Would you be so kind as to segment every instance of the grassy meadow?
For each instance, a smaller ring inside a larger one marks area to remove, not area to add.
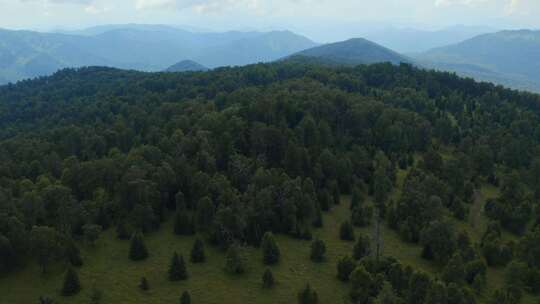
[[[246,303],[267,304],[295,304],[298,291],[309,282],[318,293],[321,303],[346,303],[349,285],[336,279],[336,262],[342,255],[351,254],[354,242],[339,241],[339,225],[349,217],[349,197],[344,197],[343,202],[324,215],[324,228],[314,230],[314,235],[325,241],[327,248],[327,260],[322,263],[314,263],[309,258],[311,241],[297,240],[287,236],[277,235],[276,239],[281,251],[280,264],[270,267],[278,284],[271,289],[263,289],[261,277],[266,267],[262,262],[261,249],[247,248],[244,252],[248,267],[246,274],[235,276],[224,272],[225,253],[206,244],[207,263],[199,264],[187,263],[190,277],[187,281],[171,282],[167,279],[167,272],[172,254],[176,251],[188,260],[195,237],[184,237],[173,235],[172,219],[165,223],[159,231],[145,236],[145,240],[150,256],[146,261],[134,262],[128,259],[129,241],[116,240],[114,228],[103,233],[95,246],[81,245],[84,266],[78,270],[83,289],[77,296],[63,298],[60,293],[65,265],[55,265],[43,276],[36,263],[0,279],[0,304],[37,303],[40,295],[52,297],[56,303],[90,303],[90,297],[95,287],[103,292],[102,303],[178,303],[181,293],[187,290],[191,294],[193,303],[218,304],[242,304]],[[384,253],[398,259],[403,263],[434,274],[439,270],[431,263],[420,258],[421,246],[402,242],[394,231],[383,226]],[[473,206],[480,214],[471,213],[469,221],[457,223],[462,228],[474,231],[485,225],[481,207]],[[485,295],[504,283],[504,271],[500,269],[490,269]],[[484,199],[495,194],[496,189],[483,189],[477,204],[483,204]],[[143,292],[137,287],[142,275],[148,279],[151,289]],[[372,228],[356,229],[356,236],[362,233],[371,234]],[[537,303],[537,299],[527,295],[523,303]],[[398,183],[402,182],[404,174],[400,171]],[[481,294],[479,301],[484,303],[486,297]],[[475,229],[470,228],[473,221],[477,221]],[[481,233],[472,233],[475,240]]]

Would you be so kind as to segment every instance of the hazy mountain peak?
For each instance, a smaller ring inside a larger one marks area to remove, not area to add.
[[[416,58],[429,66],[454,71],[460,74],[507,85],[518,88],[540,90],[540,77],[538,73],[540,66],[540,31],[530,30],[505,30],[500,32],[479,35],[467,40],[447,46],[433,49],[422,54],[417,55]]]
[[[204,71],[208,70],[208,68],[192,60],[183,60],[173,65],[166,69],[166,72],[178,72],[197,71]]]
[[[345,41],[327,44],[316,47],[296,53],[294,56],[302,56],[319,58],[331,62],[342,64],[349,64],[353,65],[362,64],[369,64],[381,62],[390,62],[394,64],[398,64],[402,62],[410,62],[409,59],[393,51],[364,38],[352,38]]]

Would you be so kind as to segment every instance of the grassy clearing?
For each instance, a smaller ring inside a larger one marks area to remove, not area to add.
[[[182,282],[168,282],[167,271],[171,256],[175,250],[187,258],[195,237],[177,237],[172,232],[172,221],[165,223],[159,232],[147,235],[145,239],[151,258],[142,262],[132,262],[127,258],[129,242],[117,240],[112,229],[103,234],[95,247],[83,246],[82,251],[85,264],[79,271],[84,290],[76,297],[66,298],[59,295],[63,277],[63,265],[53,266],[47,275],[41,275],[37,265],[31,265],[20,271],[0,279],[0,304],[36,303],[39,295],[46,295],[54,298],[59,303],[88,303],[93,285],[103,291],[103,303],[177,303],[182,292],[187,289],[191,294],[194,303],[217,304],[255,303],[266,304],[282,303],[286,304],[295,303],[297,292],[308,282],[317,290],[321,303],[344,303],[347,298],[349,286],[336,279],[336,262],[341,256],[352,253],[353,243],[339,240],[339,225],[349,217],[349,197],[344,197],[343,203],[324,215],[324,228],[315,230],[313,234],[325,241],[327,248],[327,260],[319,264],[309,261],[310,242],[297,240],[283,235],[276,236],[282,255],[281,263],[271,268],[277,281],[277,285],[268,291],[261,287],[261,277],[266,267],[262,263],[261,251],[252,247],[245,251],[248,265],[248,273],[238,276],[232,276],[224,273],[224,253],[209,246],[205,248],[208,259],[207,263],[194,265],[188,262],[189,280]],[[396,232],[383,225],[384,253],[395,257],[403,263],[436,275],[439,270],[431,263],[420,258],[421,246],[403,242]],[[503,269],[489,269],[487,294],[504,282]],[[141,292],[137,286],[142,275],[148,278],[151,288],[148,292]],[[493,189],[482,189],[482,198],[497,194]],[[361,233],[370,235],[373,228],[356,229],[357,236]],[[399,171],[397,184],[401,185],[406,172]],[[462,222],[462,227],[475,232],[479,227],[471,228],[466,222]],[[533,297],[527,296],[523,304],[536,303]]]
[[[338,235],[339,224],[348,217],[348,207],[343,204],[324,216],[325,228],[314,231],[316,235],[325,241],[328,249],[326,262],[319,264],[312,263],[309,259],[310,242],[297,240],[284,236],[277,236],[277,241],[281,249],[282,255],[281,263],[271,268],[278,283],[273,289],[265,290],[261,287],[261,277],[265,268],[263,264],[260,250],[252,248],[245,250],[248,264],[248,272],[240,276],[232,276],[224,273],[224,253],[206,245],[207,262],[203,264],[188,264],[189,280],[182,282],[168,282],[166,274],[172,253],[177,251],[187,257],[194,241],[194,237],[177,237],[172,232],[172,222],[165,223],[160,231],[146,236],[145,240],[150,253],[150,258],[142,262],[132,262],[127,257],[129,242],[115,240],[114,231],[108,231],[103,234],[94,248],[84,247],[82,251],[85,264],[79,271],[80,278],[83,285],[83,291],[75,297],[67,298],[58,296],[63,277],[63,267],[57,265],[51,269],[47,275],[41,275],[37,265],[31,265],[20,271],[0,279],[0,304],[35,303],[40,295],[46,295],[54,298],[59,303],[88,303],[92,287],[95,286],[103,291],[103,303],[177,303],[182,291],[187,290],[191,293],[194,303],[295,303],[297,292],[308,282],[318,291],[321,303],[338,303],[347,297],[348,285],[337,280],[335,267],[339,257],[351,252],[353,244],[339,240]],[[152,288],[147,292],[140,291],[137,285],[142,276],[146,276]]]

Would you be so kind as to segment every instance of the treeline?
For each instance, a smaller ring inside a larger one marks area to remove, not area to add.
[[[232,243],[259,246],[266,232],[287,234],[302,239],[312,239],[312,228],[324,225],[322,214],[341,202],[341,195],[352,194],[351,225],[364,226],[383,219],[405,240],[423,245],[423,256],[446,269],[437,288],[459,288],[463,293],[472,288],[480,292],[486,284],[486,266],[506,266],[520,278],[494,294],[496,303],[515,303],[523,290],[539,292],[540,280],[540,207],[540,97],[442,73],[420,70],[407,65],[383,64],[350,68],[332,68],[283,62],[239,68],[225,68],[206,73],[143,73],[102,68],[88,68],[61,71],[50,77],[0,87],[0,272],[5,273],[22,266],[35,257],[45,271],[50,261],[68,261],[75,266],[83,264],[78,255],[77,240],[95,243],[101,230],[115,228],[120,239],[129,239],[135,234],[155,231],[168,217],[174,219],[174,234],[202,234],[213,244],[227,250]],[[465,220],[479,188],[487,182],[501,189],[501,196],[486,203],[485,212],[492,222],[479,243],[474,243],[466,233],[453,228],[452,219]],[[370,288],[368,300],[386,289],[378,279],[379,272],[388,275],[388,265],[381,261],[364,267],[377,288]],[[408,171],[399,199],[391,200],[399,169]],[[387,278],[399,295],[411,279]],[[521,237],[518,242],[505,242],[502,237],[503,228]],[[408,303],[430,303],[424,297],[410,299]],[[419,277],[419,284],[425,287],[429,278]]]

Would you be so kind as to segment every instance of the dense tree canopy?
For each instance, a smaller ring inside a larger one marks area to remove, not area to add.
[[[468,303],[460,300],[450,300],[450,295],[467,299],[466,285],[482,286],[487,265],[506,265],[512,259],[529,266],[523,286],[534,289],[540,278],[539,224],[540,160],[540,96],[513,91],[449,74],[422,70],[408,65],[393,66],[389,64],[336,68],[282,62],[235,68],[223,68],[205,73],[144,73],[103,68],[67,69],[48,77],[0,87],[0,272],[4,273],[23,266],[30,259],[37,259],[44,272],[53,260],[76,260],[78,254],[73,240],[85,239],[90,245],[97,241],[101,230],[116,227],[120,239],[132,237],[130,257],[136,261],[149,256],[142,235],[155,230],[168,218],[173,218],[176,235],[199,234],[211,244],[228,250],[225,269],[234,274],[246,271],[238,244],[261,246],[265,264],[278,263],[280,252],[272,235],[283,234],[302,239],[312,239],[312,229],[323,225],[321,214],[340,202],[342,195],[351,195],[351,220],[344,223],[337,238],[354,241],[354,226],[370,226],[375,213],[406,241],[423,244],[423,257],[436,261],[445,271],[443,283],[395,263],[375,266],[369,264],[369,238],[358,239],[353,258],[342,258],[337,267],[339,279],[352,281],[351,297],[358,301],[393,301],[394,295],[415,304],[439,300],[437,294],[448,294],[448,303]],[[486,202],[484,212],[493,221],[478,246],[460,237],[451,222],[465,219],[480,187],[487,182],[500,189],[500,195]],[[204,262],[204,250],[201,240],[195,244],[189,260]],[[395,201],[390,195],[397,186],[397,170],[405,170],[406,177]],[[503,228],[519,237],[515,244],[507,244],[501,238]],[[306,287],[299,302],[315,302],[312,289]],[[317,260],[324,252],[321,242],[314,241]],[[508,298],[514,294],[500,289],[493,297]]]

